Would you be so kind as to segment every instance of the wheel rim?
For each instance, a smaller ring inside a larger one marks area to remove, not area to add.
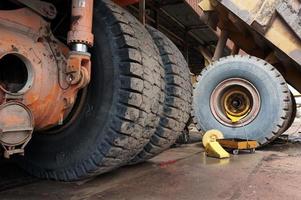
[[[250,123],[255,119],[258,114],[260,110],[261,105],[261,101],[259,93],[253,84],[246,80],[239,78],[232,78],[223,81],[215,88],[210,98],[210,109],[214,116],[218,121],[224,125],[231,127],[239,127],[244,126]]]

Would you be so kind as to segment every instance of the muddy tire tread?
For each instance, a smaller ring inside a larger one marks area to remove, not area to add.
[[[164,35],[157,30],[151,27],[146,27],[152,36],[154,41],[158,47],[164,64],[165,74],[165,90],[164,111],[160,117],[160,123],[155,133],[151,138],[149,143],[144,148],[131,162],[131,164],[142,162],[155,156],[167,149],[172,145],[173,145],[184,129],[190,115],[191,110],[192,92],[192,87],[190,79],[190,74],[188,66],[183,56],[176,46]]]

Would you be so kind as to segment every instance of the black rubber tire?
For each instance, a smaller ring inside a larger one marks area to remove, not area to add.
[[[192,91],[192,85],[190,79],[190,73],[187,62],[177,47],[162,33],[149,26],[147,28],[159,50],[163,61],[165,72],[165,90],[164,111],[160,117],[160,123],[150,141],[138,155],[133,159],[131,163],[137,163],[142,162],[155,156],[167,149],[174,144],[185,128],[186,124],[189,119],[191,111]]]
[[[278,130],[280,131],[278,131],[280,135],[284,133],[289,129],[292,124],[294,119],[293,114],[294,116],[293,102],[294,104],[293,100],[294,100],[292,95],[293,95],[290,91],[290,98],[288,100],[288,107],[287,116],[283,119],[285,119],[283,126]],[[296,113],[295,114],[296,116]]]
[[[287,131],[292,125],[293,124],[297,114],[297,107],[296,100],[292,92],[290,93],[291,95],[291,99],[290,112],[289,119],[285,129],[283,132],[284,134],[286,130]]]
[[[94,17],[94,26],[95,44],[92,50],[92,77],[84,107],[74,123],[61,133],[53,135],[44,135],[35,134],[31,142],[26,149],[25,156],[21,163],[30,174],[43,178],[65,181],[73,181],[83,179],[109,171],[127,163],[141,151],[155,131],[159,123],[158,115],[163,112],[163,107],[160,102],[164,99],[163,65],[159,59],[159,52],[147,30],[130,14],[110,1],[97,0],[95,4]]]
[[[194,90],[193,105],[193,115],[197,128],[206,131],[212,129],[217,129],[223,132],[225,138],[236,138],[247,139],[245,133],[248,133],[248,139],[257,140],[260,146],[267,144],[276,138],[282,133],[281,129],[289,118],[289,112],[290,93],[285,80],[279,72],[270,64],[260,59],[249,56],[230,56],[221,59],[204,69],[198,78],[198,82]],[[261,97],[261,107],[259,113],[253,121],[243,127],[232,127],[224,125],[215,118],[211,111],[209,102],[211,94],[218,84],[229,78],[235,78],[233,77],[247,80],[255,86]]]

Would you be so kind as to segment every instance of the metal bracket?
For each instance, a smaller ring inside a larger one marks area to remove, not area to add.
[[[9,159],[10,159],[11,156],[16,154],[19,155],[24,156],[25,154],[25,148],[31,139],[32,137],[31,135],[22,146],[21,144],[19,147],[13,146],[15,147],[10,147],[3,144],[1,144],[4,150],[4,158]]]
[[[72,51],[69,54],[68,62],[67,64],[65,73],[67,74],[67,82],[72,85],[78,85],[79,89],[84,87],[90,82],[91,66],[90,54],[88,53],[83,53]]]
[[[0,105],[5,102],[12,100],[14,100],[18,101],[18,100],[22,101],[24,96],[24,94],[22,93],[12,93],[7,90],[3,88],[4,87],[0,85],[0,91],[2,96],[1,98],[3,99],[0,99]]]
[[[217,4],[216,0],[201,0],[199,4],[199,7],[204,11],[212,11],[216,8],[215,7]]]

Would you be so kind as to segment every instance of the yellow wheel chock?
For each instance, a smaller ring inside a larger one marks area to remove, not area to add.
[[[218,130],[213,129],[208,131],[204,134],[204,135],[202,139],[203,146],[206,147],[209,142],[214,142],[218,139],[224,139],[223,133],[222,132]]]
[[[229,158],[230,156],[230,154],[226,151],[223,148],[216,140],[218,139],[222,139],[224,138],[223,133],[217,130],[208,130],[204,135],[202,141],[205,148],[206,154],[207,156],[217,158]]]

